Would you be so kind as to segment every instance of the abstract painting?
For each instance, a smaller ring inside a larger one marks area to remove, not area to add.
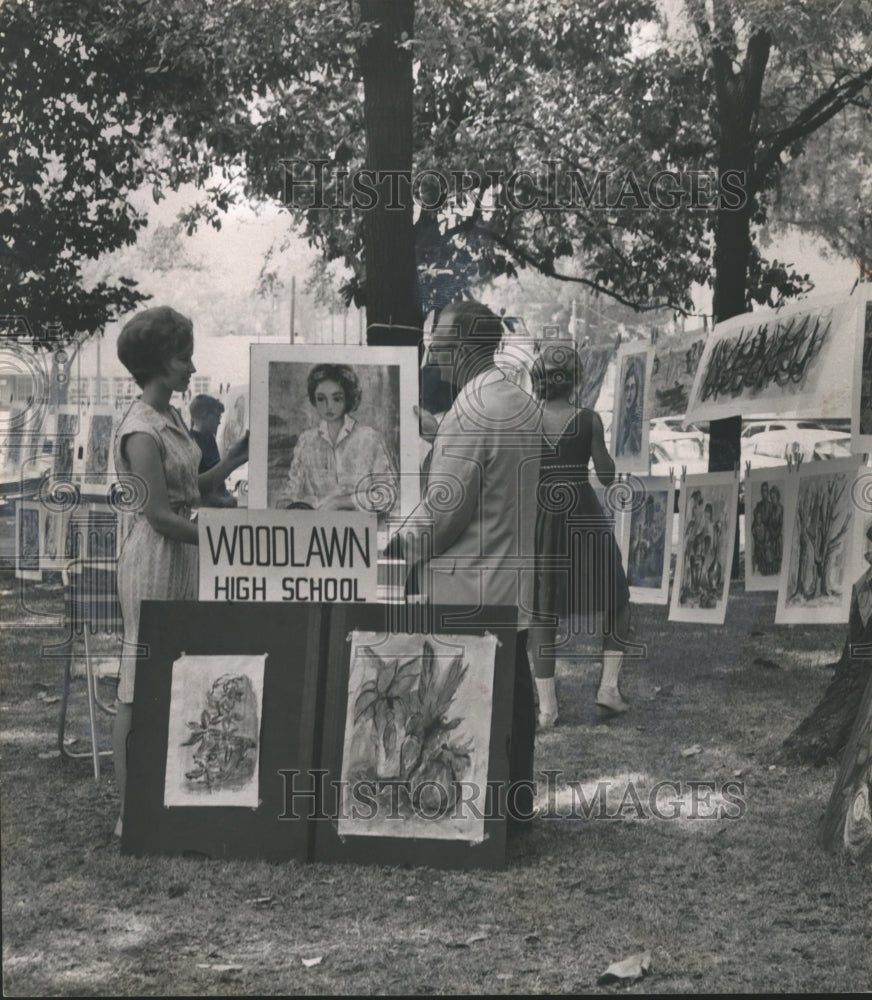
[[[173,663],[164,798],[164,806],[233,806],[257,808],[259,800],[260,727],[263,701],[263,683],[266,655],[183,655]]]
[[[633,344],[621,345],[617,356],[612,428],[612,454],[618,471],[647,473],[649,469],[649,422],[646,407],[650,369],[650,348]]]
[[[414,409],[418,402],[416,349],[412,348],[324,345],[289,345],[280,347],[260,345],[251,347],[251,441],[249,471],[249,505],[253,508],[285,509],[362,510],[383,516],[410,512],[419,499],[419,423]]]
[[[105,477],[109,470],[109,462],[111,450],[114,415],[114,411],[110,409],[99,409],[95,408],[91,411],[85,459],[85,472],[86,478],[101,479]]]
[[[671,335],[660,335],[655,345],[652,358],[649,415],[650,419],[671,416],[683,416],[687,408],[689,395],[704,347],[706,336],[702,329]]]
[[[853,368],[845,356],[845,344],[855,344],[856,301],[847,297],[809,300],[776,311],[771,309],[739,315],[716,325],[706,342],[690,394],[686,416],[691,422],[729,417],[777,414],[781,419],[822,416],[848,416],[847,404],[851,397]]]
[[[674,504],[674,481],[668,477],[631,480],[635,493],[630,508],[622,513],[622,548],[631,598],[633,603],[668,604],[668,598]]]
[[[68,527],[71,515],[69,510],[53,510],[43,507],[41,521],[40,570],[44,572],[61,570],[66,568],[69,558],[67,546]]]
[[[752,592],[778,589],[785,546],[785,530],[786,526],[784,506],[787,490],[788,471],[786,466],[757,469],[747,471],[745,482],[745,589]]]
[[[582,363],[583,375],[582,384],[578,391],[576,405],[582,408],[595,409],[601,389],[610,365],[615,355],[615,349],[613,345],[599,346],[588,345],[580,348],[578,353]]]
[[[726,472],[687,477],[681,486],[678,548],[670,609],[669,620],[722,624],[725,618],[736,526],[739,479],[734,473]]]
[[[342,767],[342,807],[338,824],[338,835],[432,838],[481,842],[484,836],[484,815],[488,773],[496,638],[492,635],[454,635],[390,634],[354,630],[351,634],[350,666]]]
[[[800,466],[798,472],[790,476],[785,515],[787,527],[787,543],[781,569],[775,620],[777,624],[844,623],[848,621],[852,584],[860,569],[862,518],[854,501],[853,490],[859,467],[859,459],[852,458],[812,463]]]

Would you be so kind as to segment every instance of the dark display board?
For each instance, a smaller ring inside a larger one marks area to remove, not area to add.
[[[148,652],[137,663],[122,843],[122,853],[227,858],[258,858],[275,861],[309,859],[311,824],[285,819],[285,771],[310,771],[316,738],[314,708],[319,672],[319,651],[323,646],[321,604],[229,604],[186,602],[143,602],[139,635]],[[265,655],[258,769],[257,808],[233,806],[164,806],[173,664],[183,655]]]

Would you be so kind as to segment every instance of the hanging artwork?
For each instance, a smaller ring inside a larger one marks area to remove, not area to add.
[[[668,477],[639,479],[632,477],[630,481],[634,490],[633,498],[621,517],[622,537],[621,545],[632,602],[665,605],[668,601],[674,503],[674,480]]]
[[[853,397],[852,428],[853,450],[858,453],[872,453],[872,288],[866,292],[865,301],[861,303],[859,312],[857,356],[860,362],[854,366],[855,378]]]
[[[55,429],[53,476],[70,478],[74,472],[76,438],[78,431],[78,410],[73,407],[60,407],[57,412]]]
[[[41,530],[40,522],[41,506],[37,501],[20,501],[16,506],[17,529],[16,534],[16,577],[20,579],[41,580],[40,563],[40,552]]]
[[[610,364],[615,355],[615,347],[610,344],[605,346],[582,346],[578,351],[582,366],[583,375],[582,384],[578,391],[576,405],[583,408],[596,409],[597,401]]]
[[[478,844],[483,838],[491,722],[492,689],[496,642],[494,635],[385,635],[354,631],[351,636],[351,658],[342,769],[343,808],[338,825],[338,835],[409,837],[467,840]],[[363,783],[371,788],[376,806],[373,816],[355,816],[356,795]],[[463,808],[457,808],[462,790],[467,789]]]
[[[852,582],[859,573],[860,564],[862,520],[852,494],[860,463],[857,458],[802,464],[797,473],[788,477],[788,493],[784,511],[787,527],[785,552],[782,561],[775,620],[777,624],[810,624],[843,623],[848,621]]]
[[[248,385],[230,387],[221,399],[224,409],[220,431],[220,450],[222,457],[226,456],[231,447],[242,438],[249,425],[249,396]]]
[[[414,348],[325,345],[253,346],[251,349],[251,437],[249,473],[249,505],[253,508],[301,508],[327,510],[362,510],[380,515],[409,513],[419,496],[417,389],[417,354]]]
[[[41,572],[64,570],[70,560],[68,534],[71,511],[63,509],[59,510],[43,508],[41,520],[40,566]]]
[[[265,655],[183,655],[173,663],[164,798],[164,806],[235,806],[256,808],[258,804],[259,755]]]
[[[85,453],[85,475],[86,481],[102,481],[106,476],[109,470],[109,461],[111,452],[114,417],[114,409],[107,407],[95,407],[90,410],[88,425],[88,435]]]
[[[686,418],[690,421],[719,419],[734,416],[746,417],[776,413],[782,418],[849,417],[854,365],[858,298],[808,300],[776,311],[771,309],[739,315],[717,325],[707,339],[690,394]]]
[[[722,624],[725,618],[736,526],[739,480],[733,472],[725,472],[687,477],[681,486],[678,545],[669,620]]]
[[[650,370],[651,348],[627,343],[618,350],[612,424],[612,453],[617,471],[647,473],[649,469],[649,419],[647,413],[647,400]]]
[[[788,470],[786,466],[752,469],[746,473],[744,522],[745,540],[745,591],[774,591],[778,589],[785,546],[785,534],[786,526],[784,506],[787,490]]]
[[[702,329],[669,335],[660,334],[654,347],[651,372],[649,419],[671,416],[683,416],[687,409],[690,391],[705,345],[706,335]]]

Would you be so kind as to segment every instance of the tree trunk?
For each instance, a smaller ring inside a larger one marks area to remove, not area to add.
[[[365,210],[364,227],[366,276],[367,343],[374,345],[417,345],[421,335],[422,319],[417,280],[411,178],[413,147],[413,82],[411,50],[399,47],[404,38],[412,38],[414,23],[414,0],[361,0],[361,18],[373,26],[370,34],[360,49],[360,63],[364,86],[364,115],[366,139],[366,168],[372,172],[377,196],[374,206]],[[396,326],[409,328],[392,330]]]
[[[857,599],[853,597],[847,639],[840,659],[835,665],[835,674],[822,699],[807,718],[789,735],[782,745],[778,758],[782,763],[823,765],[828,761],[836,758],[845,746],[858,713],[858,709],[872,672],[872,617],[863,625],[859,613]]]

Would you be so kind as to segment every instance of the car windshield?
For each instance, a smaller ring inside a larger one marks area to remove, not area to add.
[[[703,453],[702,445],[700,441],[694,438],[669,439],[660,443],[664,451],[668,457],[675,459],[696,459],[702,457]]]

